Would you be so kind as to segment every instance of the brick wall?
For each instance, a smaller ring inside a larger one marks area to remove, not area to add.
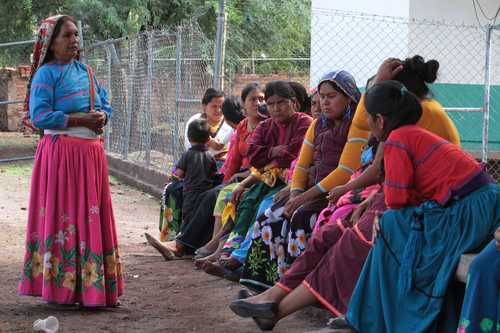
[[[226,91],[233,95],[239,96],[241,92],[245,85],[252,82],[259,82],[263,87],[267,83],[271,81],[277,80],[292,81],[296,81],[302,84],[309,91],[309,75],[305,74],[291,74],[283,73],[281,74],[237,74],[232,82],[226,83]]]
[[[4,101],[7,100],[24,100],[29,76],[29,67],[24,66],[22,67],[14,68],[8,67],[0,68],[0,100]],[[0,105],[0,131],[17,131],[22,128],[22,124],[21,119],[22,119],[23,103],[18,103],[16,104]]]

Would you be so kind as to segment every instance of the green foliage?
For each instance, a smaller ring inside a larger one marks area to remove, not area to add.
[[[120,37],[156,28],[171,28],[186,20],[196,20],[209,39],[215,39],[217,14],[219,1],[215,0],[48,0],[42,1],[32,0],[1,0],[0,11],[7,14],[0,23],[0,42],[17,41],[33,38],[38,24],[43,18],[59,13],[66,13],[83,22],[84,40],[102,40]],[[310,46],[310,0],[226,0],[226,11],[228,15],[226,42],[226,69],[234,70],[242,65],[239,59],[263,55],[267,57],[308,57]],[[20,58],[17,63],[26,62],[30,52],[9,47],[7,51],[0,49],[0,64],[13,63],[12,58]],[[256,72],[269,72],[283,70],[289,63],[258,61],[256,65]],[[309,63],[298,63],[293,70],[299,71],[309,67]]]
[[[310,0],[236,0],[228,2],[227,8],[228,16],[227,41],[226,46],[227,51],[226,66],[238,67],[242,64],[240,58],[299,58],[308,58],[310,51]],[[292,66],[290,61],[256,61],[256,73],[278,72],[284,70],[288,72],[309,70],[309,62],[297,62]],[[249,62],[242,65],[250,66]]]

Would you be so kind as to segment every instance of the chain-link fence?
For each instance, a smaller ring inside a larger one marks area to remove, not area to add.
[[[298,10],[290,17],[281,16],[280,11],[266,11],[273,17],[247,17],[242,21],[226,19],[226,44],[223,61],[224,90],[229,94],[238,95],[245,84],[252,81],[266,82],[277,79],[296,80],[308,87],[314,87],[322,74],[333,69],[345,69],[353,74],[361,89],[386,57],[405,58],[417,54],[440,62],[438,79],[431,87],[433,95],[446,109],[459,130],[464,148],[474,153],[479,158],[490,157],[489,170],[496,178],[500,176],[500,145],[500,87],[500,31],[470,25],[369,15],[342,11],[313,9],[312,11]],[[85,60],[93,67],[100,82],[106,87],[112,101],[114,114],[106,134],[106,148],[110,154],[157,169],[165,170],[181,155],[185,120],[200,109],[200,99],[205,89],[212,85],[214,72],[214,56],[215,41],[208,39],[196,23],[190,22],[170,30],[154,31],[130,37],[95,43],[85,41]],[[29,62],[26,45],[12,45],[2,52],[10,55],[10,67]],[[289,30],[288,34],[273,33],[265,23],[270,20],[276,21]],[[485,117],[486,94],[489,88],[489,117]],[[0,103],[11,98],[3,94]],[[22,52],[14,51],[21,46],[26,50]],[[488,44],[487,29],[492,35]]]
[[[94,69],[99,80],[107,89],[111,97],[114,113],[106,135],[106,148],[110,154],[158,169],[165,170],[179,157],[182,151],[184,124],[190,116],[201,110],[201,97],[205,89],[211,85],[213,57],[213,42],[206,39],[195,22],[178,26],[174,31],[156,31],[148,32],[126,39],[105,42],[97,46],[89,47],[85,53],[86,60]]]
[[[427,60],[436,59],[440,64],[437,80],[431,86],[432,94],[444,107],[455,123],[460,134],[463,147],[479,158],[487,156],[491,158],[489,171],[500,180],[500,162],[495,162],[499,158],[500,144],[500,98],[498,84],[500,77],[500,62],[497,51],[500,39],[500,31],[493,29],[491,41],[491,82],[489,122],[485,122],[485,86],[487,50],[487,34],[484,27],[460,24],[373,15],[334,10],[313,9],[310,15],[310,49],[303,53],[290,51],[287,55],[277,46],[256,52],[242,47],[238,48],[228,41],[225,62],[226,91],[237,95],[245,82],[252,80],[263,82],[278,78],[295,80],[304,83],[306,87],[314,87],[323,74],[334,69],[344,69],[353,74],[360,88],[364,88],[368,78],[375,74],[380,64],[388,57],[404,58],[419,54]],[[248,45],[255,45],[254,39],[268,38],[262,34],[256,33],[249,37]],[[242,27],[228,25],[228,35],[239,34]],[[295,25],[305,22],[304,18],[297,18]],[[257,32],[263,28],[250,27]]]
[[[500,183],[500,29],[493,29],[491,32],[491,53],[490,57],[491,61],[491,82],[490,99],[489,126],[484,127],[488,129],[487,138],[488,143],[487,150],[489,159],[488,168],[491,175]]]

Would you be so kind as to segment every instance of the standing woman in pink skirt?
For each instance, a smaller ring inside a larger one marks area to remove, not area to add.
[[[107,163],[100,136],[111,114],[111,109],[106,92],[98,83],[89,67],[79,62],[79,35],[74,19],[63,14],[42,20],[34,50],[34,58],[26,102],[26,107],[31,125],[45,132],[37,148],[31,183],[25,257],[19,291],[21,295],[40,296],[49,303],[64,304],[79,304],[86,307],[118,306],[118,297],[123,293],[123,280],[109,186]]]

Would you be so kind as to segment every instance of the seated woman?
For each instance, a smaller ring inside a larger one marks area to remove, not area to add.
[[[336,168],[346,141],[353,114],[360,96],[354,78],[347,71],[333,71],[323,76],[318,85],[322,113],[321,117],[312,123],[306,135],[297,164],[294,170],[291,187],[287,192],[283,191],[276,196],[275,203],[271,209],[273,218],[269,218],[268,214],[260,216],[254,225],[253,240],[246,262],[245,272],[242,278],[242,283],[247,283],[258,288],[271,286],[301,252],[321,210],[327,206],[328,202],[325,195],[305,203],[295,212],[289,221],[282,213],[287,202],[307,191],[320,192],[319,185],[320,181]]]
[[[218,193],[213,212],[214,226],[212,239],[206,244],[196,251],[197,258],[204,258],[214,253],[219,246],[219,238],[223,235],[228,233],[232,227],[230,224],[222,225],[221,220],[222,214],[226,203],[230,200],[232,191],[238,186],[240,180],[242,180],[250,174],[249,167],[249,161],[247,153],[248,149],[248,142],[251,134],[258,124],[269,117],[266,108],[264,107],[264,94],[258,83],[254,82],[245,86],[241,93],[241,98],[247,118],[239,124],[231,140],[227,157],[220,171],[224,175],[223,186]],[[211,220],[210,217],[199,216],[198,220]]]
[[[266,85],[265,96],[271,118],[261,122],[254,131],[249,142],[248,155],[250,164],[256,171],[242,181],[233,193],[234,201],[239,201],[240,197],[244,197],[239,207],[238,218],[244,216],[252,218],[253,206],[257,204],[269,193],[273,193],[283,187],[283,183],[280,177],[296,156],[306,131],[311,122],[311,118],[303,113],[296,112],[299,106],[294,91],[289,84],[283,81],[272,81]],[[208,241],[213,231],[213,224],[193,217],[191,225],[183,227],[181,234],[173,242],[165,244],[164,249],[177,256],[197,249]],[[200,200],[200,206],[198,210],[213,211],[216,195],[210,208],[204,200]],[[243,195],[247,187],[251,187],[248,192]]]
[[[242,272],[241,268],[246,259],[248,251],[252,243],[253,235],[253,226],[250,227],[244,240],[240,247],[232,251],[229,257],[226,256],[216,261],[214,260],[207,260],[203,262],[200,262],[198,266],[203,268],[207,273],[227,278],[231,280],[238,281]],[[257,216],[265,216],[266,212],[269,212],[269,209],[274,203],[277,194],[264,198],[259,206]],[[319,101],[319,96],[316,92],[310,96],[311,114],[314,115],[313,119],[317,119],[321,115],[321,111]],[[289,191],[293,173],[297,160],[296,158],[292,163],[287,176],[287,181],[288,185],[281,191]]]
[[[487,247],[475,258],[469,268],[469,272],[467,278],[467,287],[462,308],[460,324],[457,333],[469,333],[500,332],[500,227],[495,231],[495,240],[491,241]]]
[[[366,94],[365,102],[370,129],[379,140],[384,141],[384,189],[386,204],[390,208],[374,226],[376,241],[365,263],[348,307],[347,320],[358,332],[441,332],[436,320],[442,309],[444,296],[462,254],[477,248],[489,238],[500,224],[500,187],[494,183],[472,156],[445,140],[416,125],[422,110],[417,98],[398,82],[388,81],[373,86]]]
[[[237,206],[237,210],[234,227],[225,246],[226,253],[239,246],[247,232],[249,226],[254,219],[260,202],[268,195],[272,195],[285,186],[284,178],[291,163],[297,156],[305,133],[311,122],[311,118],[302,112],[297,112],[304,110],[305,104],[298,103],[296,90],[286,81],[274,81],[266,84],[266,101],[271,118],[259,124],[251,138],[248,151],[250,163],[253,168],[252,174],[239,184],[232,194],[232,205]]]
[[[344,315],[356,281],[372,244],[372,228],[375,215],[385,210],[384,193],[376,193],[366,200],[357,209],[364,214],[354,212],[353,216],[362,216],[358,219],[341,218],[340,223],[328,223],[321,227],[308,243],[304,252],[293,264],[276,285],[259,295],[248,299],[242,306],[250,307],[254,304],[269,303],[278,303],[280,312],[265,323],[257,321],[263,327],[273,327],[277,320],[305,306],[319,302],[335,316]],[[419,121],[428,126],[432,124],[432,129],[457,145],[459,141],[453,134],[456,130],[438,103],[427,99],[428,89],[423,80],[434,81],[438,70],[433,62],[425,63],[419,56],[405,60],[402,64],[398,59],[389,59],[382,64],[372,82],[382,82],[399,73],[403,81],[414,90],[420,92],[420,101],[423,111]],[[375,183],[379,180],[380,165],[383,157],[380,143],[373,164],[359,177],[345,185],[349,188],[357,188]],[[358,105],[355,120],[359,112],[365,114],[364,103]],[[428,119],[436,119],[429,123]],[[427,78],[423,73],[429,73]],[[269,312],[264,316],[270,316]]]
[[[320,213],[317,223],[314,227],[313,234],[319,232],[321,227],[328,223],[336,223],[337,220],[349,215],[373,193],[378,191],[380,187],[379,183],[367,185],[360,183],[363,179],[372,178],[363,172],[373,165],[372,163],[378,149],[383,149],[383,143],[379,144],[375,138],[371,137],[363,150],[361,157],[361,167],[351,177],[349,182],[344,185],[338,186],[331,191],[327,198],[330,202],[329,206]],[[378,158],[382,159],[382,154],[379,152]]]
[[[222,105],[224,101],[224,92],[209,87],[205,92],[202,101],[202,108],[203,112],[195,114],[186,122],[185,131],[184,146],[186,150],[191,147],[187,133],[188,126],[193,120],[201,118],[206,119],[210,127],[210,133],[211,139],[208,144],[209,150],[214,156],[220,167],[225,159],[229,142],[234,129],[225,120],[222,111]]]

